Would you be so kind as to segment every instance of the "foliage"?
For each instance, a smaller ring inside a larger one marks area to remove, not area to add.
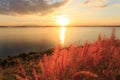
[[[43,59],[39,60],[39,63],[37,64],[33,62],[30,62],[29,67],[32,67],[28,69],[27,69],[23,66],[20,63],[19,68],[19,69],[15,75],[17,80],[120,80],[120,40],[115,38],[114,33],[113,33],[111,37],[108,39],[102,39],[100,35],[98,38],[99,39],[91,44],[90,45],[87,41],[82,47],[81,45],[77,46],[74,46],[74,44],[72,44],[68,47],[67,48],[57,47],[52,54],[53,55],[44,55]]]

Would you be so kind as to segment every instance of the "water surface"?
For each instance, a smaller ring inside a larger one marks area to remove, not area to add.
[[[21,53],[33,52],[38,51],[45,50],[49,48],[55,47],[56,45],[61,44],[61,40],[64,44],[64,46],[71,44],[71,43],[80,42],[80,44],[84,44],[84,42],[88,40],[90,42],[92,42],[96,40],[99,34],[101,34],[103,36],[110,37],[112,31],[112,27],[65,27],[65,31],[62,31],[61,27],[44,27],[46,28],[41,27],[37,28],[30,27],[28,28],[0,28],[0,57],[12,56]],[[120,38],[120,28],[118,27],[116,27],[116,36],[119,40]],[[62,38],[65,40],[62,40],[60,39]],[[65,33],[62,33],[63,32]]]

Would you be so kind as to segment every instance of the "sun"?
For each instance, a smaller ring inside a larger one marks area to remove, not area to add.
[[[68,24],[69,22],[68,18],[63,17],[59,17],[57,21],[58,24],[62,26],[64,26]]]
[[[65,26],[69,24],[69,19],[63,15],[62,15],[58,17],[56,22],[61,26],[60,31],[60,43],[63,48],[64,46],[65,40],[65,36],[66,30]]]

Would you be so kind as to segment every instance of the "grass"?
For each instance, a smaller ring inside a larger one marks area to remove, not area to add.
[[[23,56],[15,59],[17,63],[18,64],[13,66],[15,67],[11,67],[4,69],[2,67],[0,68],[1,74],[0,73],[1,80],[42,80],[120,80],[120,40],[115,38],[115,33],[114,29],[113,32],[110,38],[103,38],[100,36],[97,38],[99,39],[92,43],[89,43],[87,41],[84,45],[74,46],[76,45],[72,44],[66,48],[63,48],[59,46],[52,51],[50,52],[45,52],[48,54],[43,54],[44,56],[39,57],[37,56],[29,59],[27,55],[24,60],[23,57]],[[37,55],[35,54],[31,55],[33,56]],[[25,56],[25,54],[23,55]],[[49,55],[50,54],[52,55]]]

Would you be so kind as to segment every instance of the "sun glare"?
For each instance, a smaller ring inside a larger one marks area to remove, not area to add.
[[[62,46],[64,46],[65,40],[65,34],[66,30],[65,26],[68,25],[69,21],[68,18],[67,18],[64,16],[59,16],[57,20],[57,23],[61,26],[60,33],[60,42]]]
[[[63,17],[59,17],[57,21],[58,24],[62,26],[63,26],[67,25],[69,21],[68,20],[67,18]]]

